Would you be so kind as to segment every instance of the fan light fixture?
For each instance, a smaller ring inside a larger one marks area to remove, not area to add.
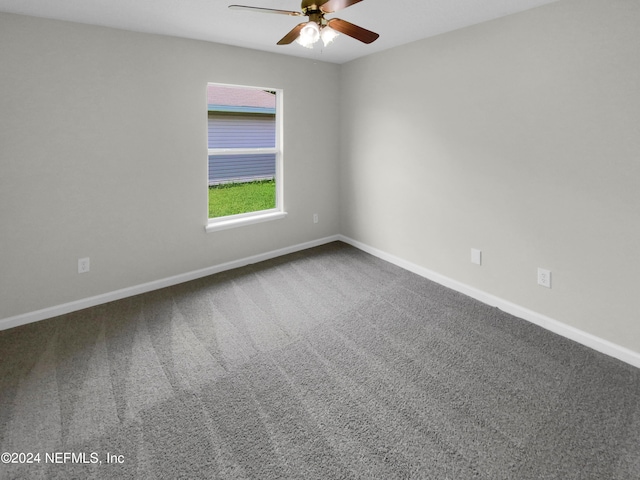
[[[314,22],[310,21],[303,27],[297,40],[298,43],[304,47],[308,48],[312,48],[313,44],[317,42],[320,37],[320,29],[318,25]]]
[[[309,21],[300,31],[300,35],[295,41],[306,48],[313,48],[313,45],[320,39],[322,39],[324,45],[327,46],[338,36],[338,32],[331,28],[325,25],[321,27],[314,21]]]
[[[307,16],[309,21],[300,23],[285,35],[277,44],[282,45],[289,45],[295,41],[306,48],[311,48],[321,38],[326,47],[341,33],[366,44],[370,44],[379,38],[378,34],[338,18],[325,19],[325,14],[331,14],[355,4],[362,2],[364,0],[301,0],[301,11],[292,11],[241,5],[229,5],[230,9],[286,15],[296,17]]]
[[[333,42],[335,39],[339,34],[337,31],[328,26],[325,26],[321,31],[321,37],[324,44],[326,46]]]

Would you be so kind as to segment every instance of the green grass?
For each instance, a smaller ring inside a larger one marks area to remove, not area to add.
[[[238,183],[226,184],[209,187],[209,218],[214,218],[275,208],[275,181],[272,180],[243,183]]]

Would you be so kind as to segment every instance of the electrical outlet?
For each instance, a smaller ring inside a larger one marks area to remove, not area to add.
[[[481,265],[482,254],[481,250],[472,248],[471,251],[471,262],[474,264]]]
[[[319,218],[317,213],[314,213],[313,216],[313,223],[316,224],[319,222]]]
[[[86,273],[90,271],[90,258],[88,257],[84,257],[86,258],[82,258],[78,259],[78,273]]]
[[[537,278],[537,282],[538,284],[547,288],[551,288],[551,271],[542,268],[538,268]]]

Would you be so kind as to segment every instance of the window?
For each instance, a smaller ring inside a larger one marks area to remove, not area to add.
[[[281,113],[282,91],[274,89],[216,84],[210,83],[207,87],[208,123],[208,189],[209,209],[207,232],[280,218],[284,218],[282,187],[282,128]]]

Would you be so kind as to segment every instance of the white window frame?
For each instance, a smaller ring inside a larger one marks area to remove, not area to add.
[[[235,88],[243,88],[272,91],[276,92],[276,106],[275,121],[276,125],[275,138],[275,148],[213,148],[208,149],[207,158],[207,166],[209,156],[218,154],[230,155],[263,154],[275,154],[275,175],[276,203],[275,208],[214,218],[209,218],[208,201],[208,195],[206,209],[208,221],[205,227],[206,232],[212,232],[249,225],[284,218],[288,215],[284,208],[283,181],[283,113],[283,89],[257,87],[209,82],[208,85],[212,85]]]

